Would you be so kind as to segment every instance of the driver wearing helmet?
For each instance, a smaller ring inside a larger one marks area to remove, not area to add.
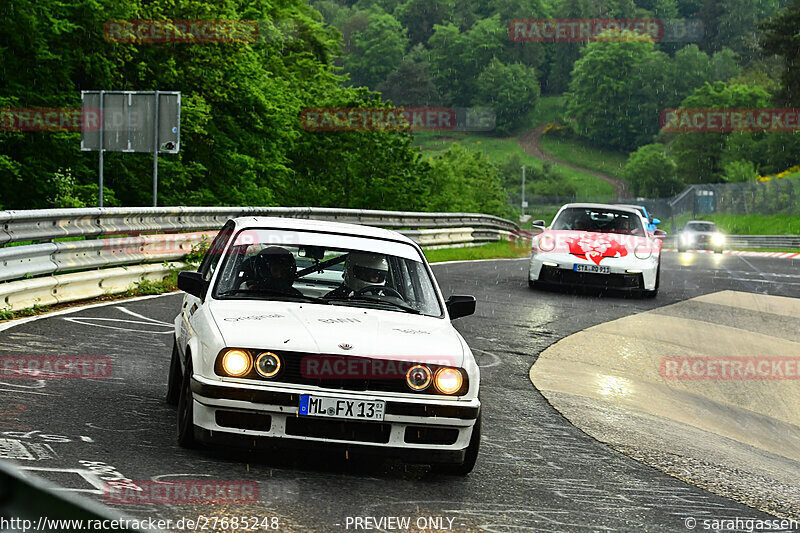
[[[385,286],[388,272],[388,261],[384,255],[366,252],[350,252],[346,259],[342,285],[325,295],[325,298],[344,298],[351,297],[367,287]]]
[[[296,275],[296,262],[292,253],[282,247],[272,246],[259,252],[253,259],[253,269],[254,279],[248,283],[248,289],[274,291],[295,296],[302,296],[301,292],[292,286]]]

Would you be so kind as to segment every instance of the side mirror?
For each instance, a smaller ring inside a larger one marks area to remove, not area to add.
[[[666,236],[667,234],[667,232],[663,230],[657,229],[655,230],[654,231],[654,236],[658,238],[662,238]]]
[[[455,319],[474,314],[476,307],[476,300],[474,296],[457,295],[453,295],[445,302],[451,319]]]
[[[653,218],[652,221],[653,224],[657,225],[661,223],[661,220],[657,218]]]
[[[532,222],[532,224],[533,228],[542,230],[543,232],[546,228],[546,222],[543,220],[536,220]]]
[[[202,299],[205,295],[207,284],[202,275],[198,272],[183,271],[178,273],[177,285],[179,289],[198,298]]]

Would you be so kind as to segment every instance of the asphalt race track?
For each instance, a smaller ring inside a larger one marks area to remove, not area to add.
[[[526,283],[526,259],[444,264],[433,267],[444,294],[474,294],[479,302],[476,315],[455,321],[482,365],[483,442],[476,470],[466,479],[431,475],[426,468],[320,453],[305,455],[179,449],[175,441],[175,411],[164,403],[171,342],[171,321],[179,310],[180,294],[116,303],[29,322],[0,332],[0,355],[94,355],[111,357],[113,372],[111,378],[90,380],[0,380],[0,456],[10,457],[17,464],[72,491],[103,501],[101,485],[86,465],[103,463],[129,480],[246,480],[259,482],[259,503],[242,505],[119,505],[115,508],[130,516],[176,519],[215,515],[277,517],[282,531],[353,531],[352,517],[408,517],[419,532],[419,517],[440,517],[456,531],[689,531],[692,525],[702,530],[702,519],[773,518],[677,480],[605,447],[572,426],[545,401],[529,380],[529,368],[543,349],[565,336],[603,322],[708,293],[728,289],[800,297],[800,261],[725,255],[664,253],[660,295],[652,301],[607,294],[530,291]]]

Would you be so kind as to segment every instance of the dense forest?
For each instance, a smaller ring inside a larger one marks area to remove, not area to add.
[[[211,3],[194,0],[64,0],[58,3],[18,0],[0,7],[5,23],[0,29],[0,108],[80,107],[80,90],[173,90],[182,92],[181,153],[160,157],[160,205],[301,205],[410,210],[478,211],[506,216],[512,212],[504,185],[516,164],[498,165],[456,144],[433,157],[422,154],[407,131],[317,132],[301,128],[301,110],[312,107],[491,107],[496,113],[496,129],[486,135],[509,136],[528,129],[541,95],[566,94],[569,104],[564,114],[565,133],[609,149],[632,153],[624,172],[636,194],[671,195],[687,183],[747,179],[794,165],[800,157],[799,133],[667,133],[659,131],[659,112],[670,107],[800,107],[800,39],[800,0],[442,0],[281,0],[225,0]],[[0,131],[0,207],[7,209],[93,206],[97,201],[97,153],[80,152],[80,133]],[[578,43],[517,42],[509,38],[508,23],[515,18],[684,18],[702,20],[704,35],[695,43],[657,42],[640,38]],[[106,21],[123,19],[254,20],[259,22],[260,37],[252,42],[159,44],[109,41],[102,32]],[[107,153],[105,164],[105,205],[147,205],[151,202],[151,155]],[[556,177],[541,174],[542,191],[563,192]]]

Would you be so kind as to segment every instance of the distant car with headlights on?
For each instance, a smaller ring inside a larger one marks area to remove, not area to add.
[[[445,301],[420,247],[407,237],[393,231],[356,225],[294,219],[249,217],[230,220],[214,239],[197,272],[180,272],[177,286],[186,293],[174,326],[174,343],[166,401],[178,407],[178,444],[191,448],[198,443],[237,444],[250,448],[338,449],[394,456],[410,462],[432,464],[437,471],[464,476],[473,469],[478,454],[481,427],[480,372],[469,346],[450,321],[475,312],[474,296],[453,296]]]
[[[612,205],[575,203],[564,205],[557,213],[552,224],[533,239],[528,278],[530,287],[535,288],[541,285],[566,285],[592,288],[620,290],[633,292],[643,297],[656,297],[660,283],[661,241],[664,232],[660,230],[650,233],[645,229],[645,221],[637,209]],[[533,225],[541,225],[542,221],[537,221]]]
[[[710,250],[721,254],[726,243],[726,237],[717,227],[713,222],[707,221],[689,221],[678,234],[678,252],[684,252],[691,250]]]

